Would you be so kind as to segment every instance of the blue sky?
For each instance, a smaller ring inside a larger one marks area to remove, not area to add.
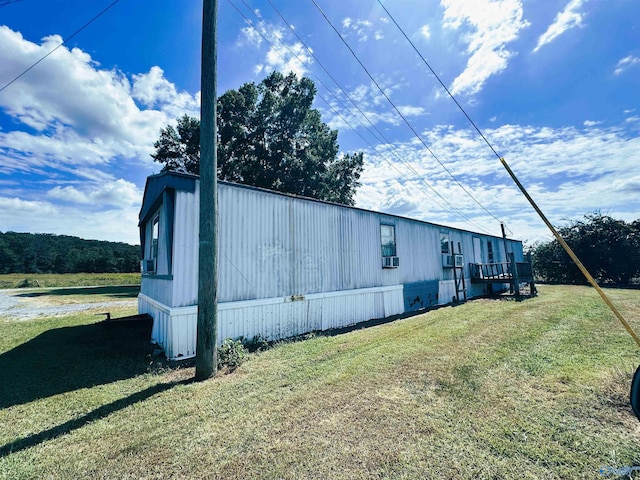
[[[596,210],[629,221],[640,218],[640,4],[635,0],[384,0],[385,7],[511,167],[552,222],[558,226]],[[547,230],[488,149],[377,1],[315,1],[406,120],[407,125],[348,50],[312,0],[219,0],[218,93],[264,77],[274,69],[309,76],[319,88],[315,104],[328,124],[340,131],[338,139],[342,152],[364,151],[365,166],[357,206],[498,235],[503,220],[512,237],[532,242],[550,238]],[[162,168],[149,157],[161,129],[184,113],[199,116],[201,2],[184,0],[121,0],[98,19],[0,94],[0,231],[41,232],[138,243],[137,218],[146,177]],[[112,2],[18,0],[0,3],[0,88],[46,54]]]

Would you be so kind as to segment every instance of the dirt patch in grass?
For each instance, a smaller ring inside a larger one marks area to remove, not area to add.
[[[38,318],[67,315],[89,310],[96,310],[109,311],[115,308],[133,308],[137,305],[136,297],[139,291],[139,286],[108,286],[104,287],[39,289],[25,291],[21,289],[15,290],[0,290],[0,318],[16,320],[28,320]]]

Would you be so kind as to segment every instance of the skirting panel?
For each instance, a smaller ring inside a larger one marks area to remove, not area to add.
[[[315,331],[344,327],[372,319],[386,317],[404,312],[403,286],[392,286],[315,294],[300,296],[222,303],[218,303],[218,345],[225,337],[236,338],[242,337],[250,339],[258,335],[268,340],[277,340]],[[140,293],[138,297],[139,313],[149,313],[154,319],[152,334],[152,340],[163,348],[168,358],[173,359],[189,358],[195,356],[197,313],[197,306],[170,308]]]

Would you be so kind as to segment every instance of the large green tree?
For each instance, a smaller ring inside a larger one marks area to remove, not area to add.
[[[278,72],[274,72],[257,84],[246,83],[237,90],[229,90],[217,99],[218,152],[218,179],[352,205],[363,166],[363,153],[338,155],[337,132],[322,122],[319,111],[311,107],[317,90],[309,78],[298,78],[293,72],[285,76]],[[177,120],[177,127],[169,126],[162,130],[151,157],[164,165],[163,169],[199,174],[199,120],[185,115]]]
[[[628,285],[632,279],[640,277],[640,220],[629,223],[596,212],[584,216],[583,220],[573,221],[568,225],[557,230],[573,250],[596,280],[601,284]],[[538,244],[533,247],[535,273],[541,280],[556,283],[586,283],[585,278],[556,240]]]

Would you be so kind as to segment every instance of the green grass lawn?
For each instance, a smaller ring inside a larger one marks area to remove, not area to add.
[[[152,358],[144,325],[134,331],[103,328],[91,314],[19,322],[0,319],[0,478],[416,478],[559,478],[602,478],[599,468],[640,465],[640,423],[632,414],[627,398],[632,373],[640,361],[637,346],[592,290],[584,287],[540,286],[540,296],[523,302],[480,300],[336,336],[318,336],[299,342],[282,343],[267,351],[254,354],[235,373],[192,384],[193,369],[167,369]],[[614,302],[636,328],[640,327],[640,290],[607,290]]]
[[[13,274],[0,274],[0,289],[9,289],[25,287],[41,287],[45,288],[58,287],[93,286],[134,285],[138,285],[142,282],[140,273],[109,273],[95,274],[87,273],[65,274],[23,274],[15,273]]]

